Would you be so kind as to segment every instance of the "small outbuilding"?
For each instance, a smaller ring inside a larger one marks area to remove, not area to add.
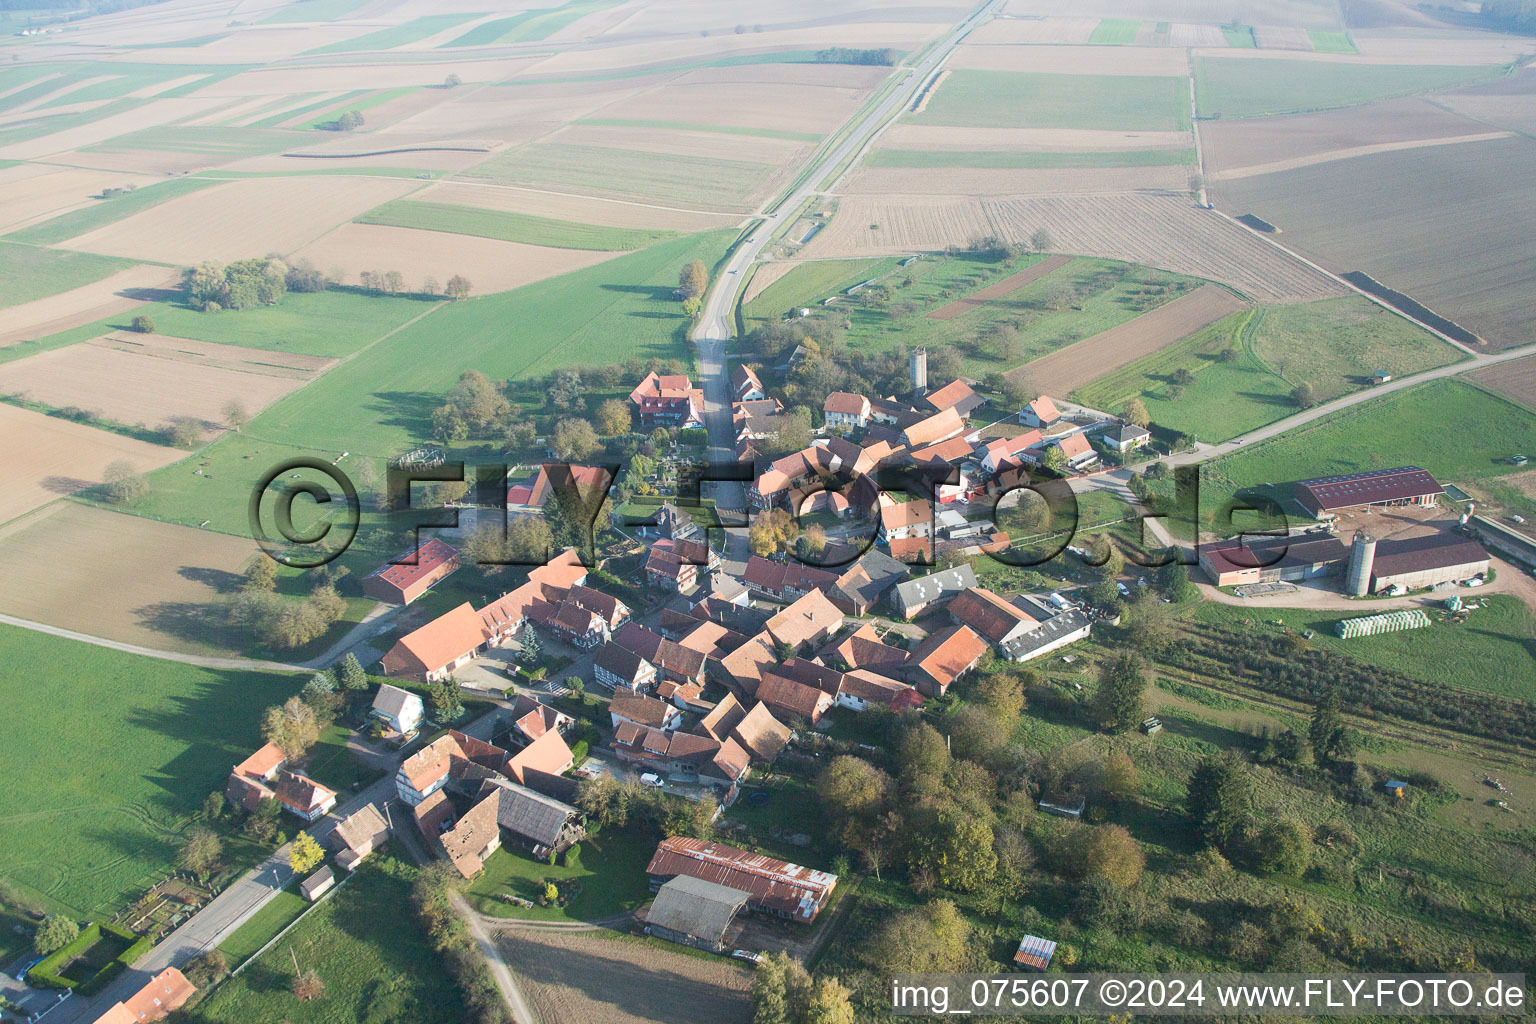
[[[1384,785],[1385,791],[1398,799],[1404,799],[1409,784],[1399,780],[1389,780]]]
[[[332,869],[328,866],[324,866],[300,883],[301,892],[306,901],[313,902],[335,885],[335,878]]]
[[[686,875],[678,875],[661,886],[655,900],[645,915],[649,933],[659,938],[715,952],[722,952],[727,944],[725,938],[727,930],[750,898],[750,894],[742,890]]]
[[[1057,947],[1055,941],[1032,935],[1026,935],[1021,940],[1013,959],[1014,963],[1020,966],[1039,971],[1046,971]]]

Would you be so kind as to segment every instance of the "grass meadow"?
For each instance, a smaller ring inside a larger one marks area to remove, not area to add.
[[[288,293],[279,305],[207,314],[177,302],[155,302],[107,320],[113,329],[125,329],[136,315],[150,315],[159,334],[217,343],[328,358],[346,357],[432,309],[435,301],[410,297],[369,295],[355,290],[336,289],[313,293]]]
[[[133,261],[86,253],[60,251],[0,240],[0,280],[4,280],[4,288],[0,292],[0,306],[17,305],[63,292],[95,282],[134,265]]]
[[[1432,682],[1523,700],[1536,700],[1536,617],[1516,596],[1491,595],[1488,608],[1473,610],[1465,624],[1435,621],[1428,628],[1344,640],[1335,636],[1334,625],[1340,620],[1373,613],[1368,601],[1356,611],[1344,612],[1304,609],[1255,608],[1209,603],[1200,607],[1198,619],[1238,629],[1244,621],[1263,623],[1259,628],[1278,632],[1283,624],[1295,631],[1313,630],[1316,635],[1310,644]]]
[[[748,207],[748,196],[763,186],[776,169],[772,164],[720,158],[691,156],[597,146],[542,142],[506,150],[460,173],[461,177],[480,178],[504,184],[551,186],[606,196],[634,196],[706,210],[743,211]]]
[[[485,872],[470,885],[466,898],[479,910],[488,915],[552,921],[592,921],[637,908],[651,898],[645,868],[654,849],[654,839],[629,830],[608,830],[581,842],[574,858],[568,853],[560,865],[532,858],[527,852],[505,846],[486,862]],[[498,898],[503,893],[535,901],[542,896],[546,880],[576,889],[566,906],[524,908]]]
[[[965,69],[951,71],[921,112],[907,116],[913,123],[973,127],[1037,127],[1159,131],[1189,128],[1187,85],[1183,78],[1154,76],[1069,75]]]
[[[1245,118],[1352,106],[1397,96],[1426,94],[1497,77],[1503,70],[1496,66],[1437,66],[1339,64],[1308,60],[1263,60],[1199,57],[1193,61],[1199,114],[1203,118]]]
[[[430,414],[463,370],[478,369],[496,381],[538,376],[562,367],[580,367],[648,357],[689,359],[688,322],[673,294],[681,267],[697,257],[711,267],[722,257],[735,232],[725,231],[682,237],[586,269],[506,292],[449,303],[329,372],[258,416],[245,431],[253,439],[359,455],[391,456],[431,437]]]
[[[1136,19],[1113,19],[1107,18],[1101,20],[1091,33],[1088,42],[1092,45],[1133,45],[1142,22]]]
[[[742,306],[742,316],[749,329],[757,323],[777,321],[792,307],[819,305],[824,298],[840,293],[862,282],[896,269],[898,261],[893,258],[885,259],[871,258],[867,259],[810,261],[797,265]]]
[[[446,47],[484,46],[499,43],[529,42],[542,40],[582,17],[616,5],[617,0],[573,0],[563,5],[549,8],[530,9],[509,17],[482,23],[463,35],[441,45]]]
[[[325,22],[344,17],[363,5],[369,0],[305,0],[305,2],[286,5],[262,20],[260,24],[287,24],[299,22]]]
[[[1519,469],[1508,462],[1509,453],[1536,450],[1536,413],[1460,380],[1440,378],[1341,411],[1310,425],[1202,465],[1201,500],[1203,519],[1232,493],[1275,484],[1284,495],[1287,482],[1406,465],[1421,466],[1443,483],[1499,477]]]
[[[409,892],[417,870],[388,851],[374,854],[338,889],[290,931],[283,942],[222,985],[186,1015],[201,1024],[248,1024],[255,1021],[285,1021],[291,1024],[383,1024],[406,1020],[418,1024],[453,1024],[468,1018],[459,993],[449,973],[439,964],[409,906]],[[295,959],[302,970],[316,969],[325,987],[323,997],[302,1003],[291,994]]]
[[[306,51],[307,55],[383,50],[399,47],[437,34],[478,16],[474,13],[449,13],[421,16],[404,23]]]
[[[259,743],[258,721],[261,710],[296,692],[302,680],[296,676],[265,672],[212,670],[124,653],[9,626],[0,626],[0,691],[13,711],[0,752],[0,821],[6,838],[0,844],[0,878],[81,920],[108,914],[172,869],[183,832],[208,792],[222,788],[228,770]]]
[[[11,232],[6,236],[6,240],[41,245],[52,245],[118,221],[167,201],[213,185],[215,181],[197,178],[180,178],[136,189],[132,192],[96,202],[91,206],[65,213],[40,223]]]
[[[607,251],[633,251],[677,235],[671,231],[613,227],[587,224],[514,212],[412,200],[394,200],[354,219],[358,223],[421,229],[491,238],[507,241],[571,249]]]
[[[183,153],[193,156],[221,157],[228,161],[246,157],[265,155],[314,142],[313,137],[272,127],[264,123],[239,128],[195,125],[161,125],[118,136],[104,142],[82,148],[86,153],[118,153],[144,150]],[[288,120],[286,113],[275,120]]]
[[[1205,442],[1223,441],[1297,411],[1288,394],[1298,383],[1308,382],[1321,402],[1369,387],[1369,374],[1381,369],[1399,377],[1456,361],[1461,354],[1426,331],[1358,296],[1295,305],[1263,307],[1232,315],[1178,343],[1077,390],[1072,397],[1091,407],[1115,411],[1131,398],[1141,398],[1157,427],[1190,434]],[[1193,382],[1179,386],[1173,378],[1182,369],[1193,373]],[[1236,358],[1226,363],[1219,356],[1224,349],[1235,349]]]

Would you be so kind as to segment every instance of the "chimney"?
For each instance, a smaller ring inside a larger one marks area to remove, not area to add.
[[[918,348],[911,351],[909,358],[910,377],[914,392],[921,394],[928,389],[927,372],[927,354],[925,348]]]

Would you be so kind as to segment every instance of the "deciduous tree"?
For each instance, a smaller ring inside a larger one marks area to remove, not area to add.
[[[222,414],[224,423],[229,429],[239,432],[249,421],[249,415],[243,403],[237,399],[233,399],[223,406]]]
[[[286,700],[283,705],[268,708],[263,716],[262,729],[263,738],[281,748],[289,761],[300,761],[318,739],[320,730],[314,710],[297,695]]]
[[[685,299],[702,297],[708,287],[708,270],[703,261],[696,259],[685,266],[681,271],[679,277],[679,288]]]
[[[148,494],[149,488],[147,481],[126,461],[118,460],[109,464],[104,471],[104,488],[108,500],[116,504],[130,504],[141,500]]]
[[[468,278],[461,275],[455,274],[447,282],[444,292],[449,298],[457,301],[468,297],[472,289],[472,285]]]
[[[324,860],[324,852],[316,840],[304,831],[300,831],[290,847],[289,861],[290,867],[296,875],[306,875],[317,867]]]
[[[1133,398],[1126,402],[1122,410],[1122,418],[1127,422],[1143,428],[1148,427],[1151,421],[1149,413],[1143,401],[1139,398]]]
[[[619,399],[608,399],[599,406],[594,415],[594,424],[598,433],[603,436],[610,437],[629,432],[631,421],[630,410],[627,403]]]
[[[598,435],[591,424],[584,420],[568,416],[557,423],[552,436],[551,447],[557,457],[567,462],[575,463],[588,457],[602,447]]]
[[[181,867],[201,879],[216,867],[222,854],[222,842],[217,833],[208,828],[198,827],[191,830],[183,845],[177,861]]]
[[[40,954],[46,956],[62,948],[75,940],[79,934],[79,926],[74,920],[58,915],[47,915],[38,927],[33,937],[34,948]]]

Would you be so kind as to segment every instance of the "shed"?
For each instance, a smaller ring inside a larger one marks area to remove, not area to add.
[[[1047,969],[1057,947],[1055,941],[1032,935],[1024,935],[1013,958],[1015,964],[1040,971]]]
[[[718,952],[725,948],[725,933],[734,919],[750,898],[750,894],[742,890],[687,875],[679,875],[662,885],[655,900],[646,913],[646,920],[651,934],[679,943]]]
[[[1384,789],[1389,793],[1399,799],[1404,798],[1408,785],[1406,782],[1398,780],[1389,780],[1384,785]]]
[[[329,866],[324,866],[300,883],[300,887],[302,894],[307,901],[313,902],[335,885],[334,874]]]

